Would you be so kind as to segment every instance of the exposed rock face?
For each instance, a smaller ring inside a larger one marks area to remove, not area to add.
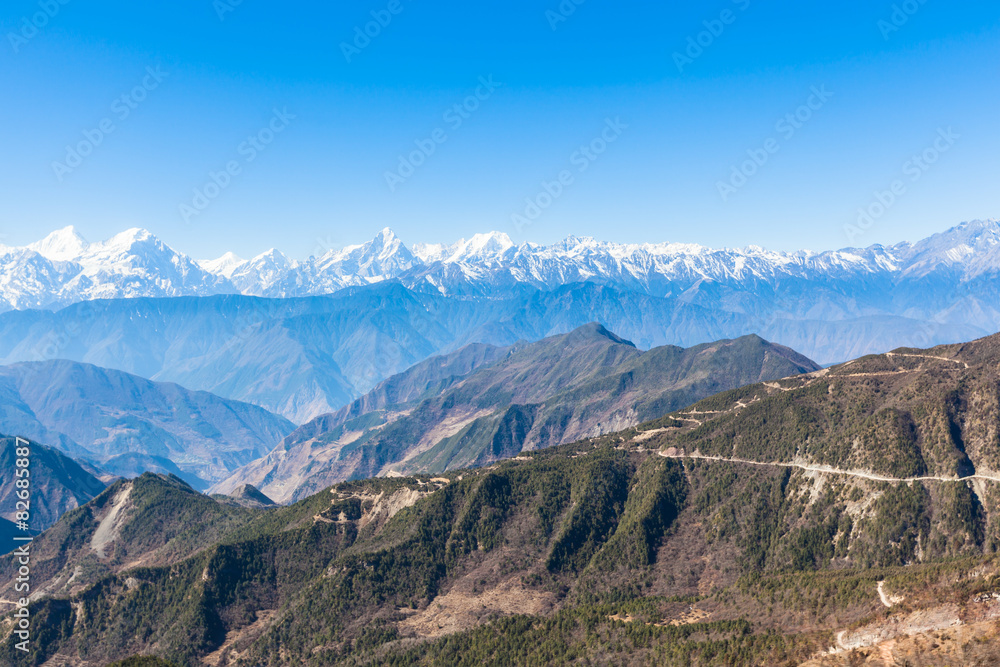
[[[754,336],[689,348],[665,347],[643,352],[598,324],[591,324],[569,333],[507,351],[496,362],[480,367],[463,377],[449,377],[436,383],[419,381],[429,370],[421,367],[386,381],[396,396],[412,396],[408,402],[387,405],[385,386],[337,413],[321,417],[295,431],[264,458],[249,464],[212,489],[223,494],[244,484],[254,484],[280,503],[297,500],[339,481],[377,475],[430,474],[463,467],[484,465],[529,451],[617,431],[664,414],[724,389],[816,370],[818,366],[802,356]],[[399,390],[408,387],[436,386],[439,393]],[[445,358],[433,367],[450,368],[456,365]],[[455,354],[462,359],[470,354],[465,349]]]

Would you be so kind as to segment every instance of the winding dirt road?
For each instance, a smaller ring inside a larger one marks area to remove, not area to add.
[[[767,467],[774,467],[795,468],[807,471],[856,477],[874,481],[894,483],[907,483],[927,481],[952,482],[962,482],[977,479],[1000,482],[1000,477],[976,474],[961,478],[955,477],[925,476],[902,478],[887,477],[863,471],[856,471],[837,469],[830,466],[820,465],[774,462],[760,462],[742,459],[697,454],[683,454],[679,453],[671,454],[666,451],[659,451],[658,455],[665,458],[683,459],[684,458],[733,463]]]

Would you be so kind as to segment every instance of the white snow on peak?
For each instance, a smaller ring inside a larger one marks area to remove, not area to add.
[[[28,249],[36,252],[46,258],[55,261],[72,261],[78,258],[87,248],[89,244],[76,230],[73,226],[68,226],[51,233],[43,239],[27,246]]]
[[[488,294],[522,283],[545,289],[589,280],[660,296],[710,294],[716,285],[756,297],[808,281],[841,285],[845,294],[876,283],[887,285],[932,274],[963,282],[982,276],[1000,276],[1000,222],[988,220],[964,223],[920,242],[822,252],[779,252],[757,247],[715,249],[691,243],[609,243],[589,237],[569,237],[554,244],[516,243],[505,233],[493,231],[449,244],[417,244],[408,248],[388,226],[368,241],[297,262],[274,249],[245,261],[231,252],[213,260],[195,261],[166,245],[147,230],[132,228],[102,242],[88,243],[70,226],[24,248],[0,248],[0,310],[27,307],[56,307],[93,298],[153,297],[229,293],[277,297],[319,295],[387,280],[399,280],[408,287],[430,286],[442,293]],[[831,312],[852,312],[850,307],[830,306]]]
[[[986,273],[996,272],[1000,267],[997,261],[997,252],[1000,245],[1000,222],[993,220],[977,220],[963,223],[946,231],[932,236],[902,249],[906,264],[902,274],[908,278],[920,278],[936,272],[947,271],[960,271],[967,279]]]
[[[439,243],[417,243],[411,246],[411,252],[420,260],[426,264],[442,261],[452,255],[455,247],[459,244],[450,245]],[[463,243],[463,240],[458,243]]]
[[[198,260],[197,262],[200,267],[206,271],[214,275],[226,278],[231,278],[234,272],[247,261],[232,252],[227,252],[219,258],[212,260]]]
[[[507,234],[496,232],[477,234],[467,241],[463,239],[451,246],[447,247],[448,255],[440,260],[452,263],[472,261],[488,261],[496,259],[505,252],[515,246]]]
[[[107,240],[93,245],[99,246],[106,251],[110,251],[118,249],[128,249],[138,244],[147,243],[162,243],[152,233],[145,229],[139,228],[130,228],[113,236]]]
[[[147,230],[138,228],[131,228],[115,235],[106,241],[89,244],[77,259],[89,272],[115,272],[127,266],[133,266],[151,261],[156,262],[156,255],[165,254],[176,254]]]
[[[275,248],[271,248],[263,253],[259,254],[249,261],[253,264],[262,264],[266,263],[278,266],[290,266],[294,262],[283,253]]]

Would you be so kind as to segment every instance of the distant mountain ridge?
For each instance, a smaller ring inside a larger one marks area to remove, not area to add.
[[[86,470],[77,462],[55,449],[29,440],[31,486],[29,528],[40,531],[52,526],[64,513],[87,503],[105,489],[105,484]],[[15,521],[17,509],[16,464],[18,443],[15,436],[0,436],[0,518]]]
[[[335,414],[322,416],[297,429],[265,457],[249,464],[212,488],[212,492],[228,494],[249,483],[280,503],[297,500],[335,482],[379,475],[434,474],[461,467],[486,465],[518,454],[626,428],[690,404],[722,390],[817,370],[818,365],[793,351],[752,336],[687,348],[664,346],[645,352],[594,322],[567,333],[491,354],[497,360],[489,364],[479,348],[463,349],[445,357],[432,359],[384,382],[371,393]],[[435,391],[398,394],[399,401],[391,404],[382,399],[388,388],[433,385]],[[441,371],[463,365],[471,368],[464,377]],[[479,366],[467,362],[475,354]]]
[[[546,289],[582,281],[597,281],[657,296],[682,295],[706,282],[765,297],[767,290],[785,291],[787,281],[812,281],[825,290],[836,284],[855,284],[856,290],[877,283],[896,285],[933,276],[964,284],[983,278],[996,279],[1000,266],[1000,221],[990,220],[967,222],[918,242],[820,252],[776,252],[753,246],[742,249],[713,249],[694,244],[668,243],[622,244],[575,237],[547,246],[530,243],[515,244],[504,232],[490,232],[451,244],[415,244],[409,249],[388,227],[370,241],[296,261],[273,249],[246,261],[230,252],[215,260],[192,260],[142,229],[129,229],[103,242],[89,243],[68,226],[27,247],[0,247],[4,263],[0,302],[13,309],[32,307],[53,308],[95,298],[194,296],[235,293],[280,298],[327,294],[341,289],[397,279],[413,289],[433,289],[449,295],[485,294],[520,283]],[[856,316],[865,314],[865,305],[829,305],[827,315]]]
[[[230,295],[160,299],[144,298],[88,301],[55,311],[31,310],[0,313],[0,364],[57,359],[69,359],[203,391],[262,407],[299,424],[339,409],[372,390],[379,382],[435,355],[448,354],[473,342],[501,347],[561,334],[595,321],[645,349],[666,345],[688,346],[755,333],[825,364],[905,345],[919,347],[928,338],[947,341],[980,337],[980,328],[962,324],[932,323],[901,316],[877,316],[835,321],[778,319],[761,322],[760,318],[690,303],[678,297],[658,297],[592,282],[571,284],[548,291],[521,284],[490,298],[456,297],[409,289],[395,280],[349,289],[328,296],[276,299]]]
[[[194,392],[174,384],[153,382],[131,374],[64,360],[0,365],[0,433],[13,433],[42,442],[82,459],[92,461],[108,473],[131,477],[148,470],[172,473],[204,489],[212,482],[227,477],[232,470],[262,455],[292,430],[293,424],[259,407],[224,399],[206,392]]]
[[[716,250],[693,244],[618,244],[573,237],[549,246],[513,242],[506,234],[495,232],[450,244],[416,244],[408,248],[389,228],[370,241],[303,260],[294,260],[273,249],[247,261],[229,253],[215,260],[196,261],[172,249],[145,230],[131,229],[101,243],[88,243],[69,227],[25,248],[0,248],[0,309],[55,308],[96,299],[238,294],[283,299],[323,295],[395,281],[412,291],[474,302],[508,297],[519,290],[555,291],[586,283],[707,309],[715,319],[730,318],[740,322],[728,335],[755,333],[798,350],[825,364],[904,345],[925,346],[980,337],[1000,330],[1000,222],[990,220],[967,222],[918,242],[821,252],[775,252],[756,247]],[[836,343],[845,325],[865,329],[860,344],[845,347]],[[666,342],[689,344],[668,330]],[[616,322],[603,322],[619,331]]]
[[[998,665],[1000,537],[1000,335],[963,344],[875,355],[796,377],[742,386],[645,424],[483,466],[431,476],[350,481],[324,489],[292,505],[267,509],[195,493],[173,478],[150,475],[117,483],[85,506],[69,513],[33,543],[32,583],[38,585],[30,616],[50,632],[29,657],[31,664],[102,664],[138,653],[159,656],[179,665],[440,665],[649,664],[683,667],[715,665]],[[0,608],[10,610],[19,561],[0,557]],[[628,359],[636,350],[604,336],[609,353]],[[0,657],[15,664],[15,636],[0,641]],[[580,332],[594,352],[602,334],[597,328]]]

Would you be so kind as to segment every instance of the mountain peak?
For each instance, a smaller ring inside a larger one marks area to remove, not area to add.
[[[910,278],[924,277],[936,271],[959,271],[970,275],[987,270],[996,269],[992,261],[994,252],[1000,244],[1000,224],[995,220],[974,220],[962,223],[944,232],[938,233],[915,244],[909,248],[908,267],[903,274]]]
[[[390,228],[386,227],[369,242],[359,246],[348,246],[341,251],[329,254],[321,260],[321,268],[332,268],[340,275],[357,276],[369,281],[385,279],[411,267],[415,258]]]
[[[271,248],[255,257],[249,261],[250,265],[262,267],[269,267],[290,268],[293,264],[292,260],[283,253],[275,248]]]
[[[384,227],[376,236],[373,241],[379,242],[383,245],[388,245],[399,239],[390,227]]]
[[[608,330],[605,326],[598,322],[591,322],[575,329],[566,335],[567,340],[573,341],[599,339],[603,338],[609,340],[614,343],[624,345],[635,348],[634,343],[623,338]]]
[[[986,229],[995,230],[1000,230],[1000,220],[989,218],[991,219],[979,219],[963,222],[956,226],[955,229],[973,229],[982,230]]]
[[[262,507],[270,507],[275,505],[274,501],[267,496],[251,484],[245,484],[230,495],[230,498],[243,503],[250,504]]]
[[[113,236],[110,240],[118,239],[123,240],[128,240],[143,241],[154,237],[151,232],[143,228],[134,227],[125,230],[117,235]]]
[[[99,245],[106,249],[130,248],[138,244],[142,244],[151,242],[158,243],[159,239],[146,229],[140,228],[130,228],[113,236]]]
[[[961,243],[974,244],[982,239],[994,243],[1000,241],[1000,222],[993,220],[973,220],[966,221],[943,232],[934,235],[917,243],[914,247],[926,245],[935,245],[935,243]]]
[[[467,241],[463,239],[450,248],[451,254],[443,261],[452,262],[494,259],[515,245],[506,233],[494,232],[477,234]]]
[[[514,244],[507,233],[493,231],[488,233],[481,233],[475,234],[469,242],[472,246],[480,247],[491,244],[495,244],[511,248]]]
[[[227,252],[219,258],[212,260],[199,260],[197,263],[202,269],[212,274],[227,278],[231,278],[237,268],[244,264],[245,260],[232,252]]]
[[[279,250],[275,248],[271,248],[266,251],[258,255],[253,259],[264,258],[282,258],[287,259],[287,256]]]
[[[29,245],[28,248],[51,260],[58,261],[70,261],[77,258],[85,251],[89,244],[76,230],[74,226],[70,225],[52,232],[43,239]]]

